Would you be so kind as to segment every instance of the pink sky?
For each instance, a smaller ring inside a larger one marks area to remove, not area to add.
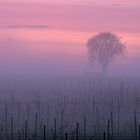
[[[93,31],[96,32],[108,30],[116,32],[140,32],[140,28],[139,27],[140,23],[140,19],[136,16],[140,13],[140,7],[124,6],[105,6],[77,5],[53,5],[42,4],[38,6],[38,4],[15,4],[17,3],[12,4],[6,3],[8,4],[1,4],[0,7],[0,25],[7,25],[11,24],[20,25],[28,24],[30,25],[32,24],[47,25],[55,29],[60,30],[64,29],[65,30]]]
[[[28,64],[28,67],[31,63],[35,68],[35,61],[38,62],[38,65],[42,65],[46,62],[50,66],[55,69],[56,65],[58,56],[61,61],[58,63],[64,64],[64,56],[71,65],[77,66],[77,71],[79,67],[80,67],[82,69],[87,62],[86,53],[86,49],[85,44],[88,38],[93,35],[99,32],[108,31],[114,32],[124,39],[122,40],[127,43],[127,50],[128,54],[127,59],[135,58],[139,57],[140,53],[139,49],[140,41],[139,43],[140,33],[140,18],[138,18],[138,13],[140,13],[140,1],[138,0],[83,0],[46,0],[25,0],[0,0],[0,43],[8,48],[1,48],[1,62],[7,62],[7,64],[3,64],[3,69],[4,69],[10,66],[9,63],[13,64],[17,67],[22,61],[24,65]],[[14,45],[15,48],[9,49],[10,44]],[[54,62],[55,67],[51,65],[54,65],[50,62]],[[74,59],[76,63],[72,63]],[[27,61],[31,58],[30,62]],[[82,64],[79,66],[79,62]]]
[[[19,0],[21,1],[17,0],[1,0],[1,2],[5,2],[10,3],[8,2],[23,3],[43,3],[58,4],[71,4],[75,5],[73,4],[79,5],[83,5],[81,4],[86,5],[92,5],[90,4],[95,5],[108,5],[117,4],[121,5],[134,6],[140,6],[140,1],[138,0],[122,0],[124,1],[120,0],[46,0],[48,1],[44,0]]]

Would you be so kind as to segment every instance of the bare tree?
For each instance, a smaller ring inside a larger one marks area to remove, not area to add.
[[[102,70],[102,72],[105,74],[106,73],[108,64],[112,61],[115,56],[118,56],[123,54],[125,49],[125,45],[123,44],[118,36],[109,32],[104,32],[106,33],[100,33],[90,38],[87,43],[88,53],[88,55],[90,63],[93,63],[93,61],[96,61],[100,63]]]

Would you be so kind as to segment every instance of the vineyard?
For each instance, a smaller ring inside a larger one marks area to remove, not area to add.
[[[0,102],[0,140],[64,140],[81,140],[79,139],[88,140],[120,140],[118,139],[127,140],[140,140],[140,79],[136,78],[110,78],[79,77],[75,78],[56,78],[38,79],[10,80],[0,80],[0,91],[1,95]]]

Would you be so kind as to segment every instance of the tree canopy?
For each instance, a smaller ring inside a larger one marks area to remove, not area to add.
[[[108,65],[116,56],[123,55],[125,48],[125,44],[121,42],[121,39],[116,35],[112,33],[108,32],[103,32],[105,33],[100,33],[90,38],[87,43],[88,53],[89,60],[91,63],[95,60],[97,60],[101,65],[103,73],[104,71],[105,73]]]

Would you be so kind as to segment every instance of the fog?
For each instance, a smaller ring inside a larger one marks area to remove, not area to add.
[[[54,38],[54,42],[47,39],[42,39],[39,33],[39,40],[36,36],[33,31],[32,36],[25,36],[29,33],[24,29],[12,29],[12,32],[3,36],[1,34],[0,45],[0,94],[0,109],[1,133],[0,137],[6,140],[11,139],[18,140],[21,138],[26,140],[27,138],[34,139],[57,139],[65,139],[64,135],[68,134],[68,139],[82,138],[98,140],[103,138],[110,137],[118,139],[127,138],[125,139],[136,140],[139,123],[139,112],[140,98],[139,93],[140,89],[139,82],[139,62],[139,44],[127,42],[127,53],[123,56],[117,58],[109,64],[107,75],[102,75],[99,63],[90,67],[88,60],[86,44],[88,37],[81,41],[70,39],[74,36],[61,36],[58,40],[57,36],[62,34],[56,34],[52,33],[50,38]],[[49,34],[45,28],[46,36],[49,38]],[[62,41],[62,37],[66,38],[66,40]],[[42,29],[36,29],[42,32]],[[69,35],[69,33],[65,33],[65,35]]]
[[[52,140],[98,140],[102,139],[107,140],[117,140],[121,139],[136,140],[140,137],[140,89],[140,36],[139,25],[140,21],[137,15],[139,12],[139,6],[131,3],[121,3],[121,1],[115,1],[109,0],[108,3],[102,3],[101,0],[93,6],[92,5],[78,2],[61,0],[62,5],[53,0],[52,4],[34,3],[21,3],[16,0],[11,0],[16,3],[0,3],[0,139],[7,140],[34,140],[45,139]],[[121,42],[125,44],[126,48],[123,56],[117,56],[109,64],[106,74],[103,74],[100,64],[96,62],[92,65],[89,64],[87,42],[89,38],[101,32],[110,32],[120,37]]]
[[[31,38],[25,38],[18,33],[23,31],[25,29],[18,29],[18,32],[17,36],[13,36],[13,34],[9,34],[3,37],[1,34],[0,39],[0,74],[3,76],[22,76],[23,75],[28,77],[30,75],[38,76],[41,75],[46,76],[50,75],[53,76],[57,76],[61,75],[62,76],[79,75],[83,76],[89,73],[100,73],[101,69],[99,63],[92,67],[89,66],[88,59],[86,43],[86,37],[81,42],[71,41],[71,39],[64,41],[56,39],[57,35],[52,33],[52,37],[54,35],[54,41],[42,40],[30,37]],[[114,75],[119,76],[139,76],[139,69],[140,71],[139,63],[140,65],[139,56],[140,53],[139,48],[139,43],[131,42],[130,44],[126,42],[126,51],[124,56],[118,57],[111,62],[108,69],[108,76]],[[69,38],[73,38],[67,32],[66,34]],[[50,36],[46,29],[46,36]],[[12,29],[12,33],[17,31],[17,30]],[[133,40],[135,40],[135,36],[132,36]],[[19,34],[21,37],[18,37]]]

